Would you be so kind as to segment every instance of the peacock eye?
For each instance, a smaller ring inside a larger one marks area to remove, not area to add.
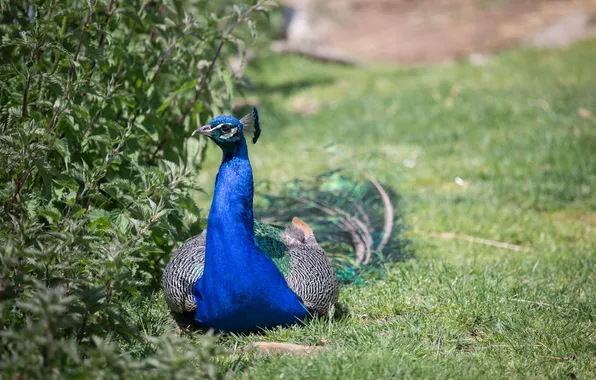
[[[226,134],[230,132],[232,128],[230,127],[232,126],[227,125],[223,125],[220,129],[223,134]]]

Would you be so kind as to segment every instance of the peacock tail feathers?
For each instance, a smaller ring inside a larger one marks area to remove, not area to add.
[[[278,195],[260,195],[263,201],[258,203],[255,211],[256,215],[267,222],[282,223],[296,216],[304,218],[313,229],[319,243],[329,256],[337,273],[339,280],[343,282],[360,282],[363,277],[370,275],[382,275],[384,264],[402,260],[407,256],[408,241],[403,239],[404,225],[399,210],[399,198],[396,192],[373,178],[357,179],[343,175],[339,169],[308,179],[294,180],[282,185]],[[267,193],[273,191],[269,186]]]

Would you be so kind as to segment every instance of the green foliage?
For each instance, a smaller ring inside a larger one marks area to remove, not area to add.
[[[2,2],[0,6],[0,198],[0,369],[10,378],[45,378],[98,376],[134,378],[141,374],[152,376],[183,374],[216,376],[208,358],[217,351],[207,336],[198,349],[167,335],[157,338],[141,333],[122,305],[160,287],[161,268],[173,247],[201,230],[201,214],[189,194],[198,188],[192,183],[205,153],[205,141],[190,137],[190,132],[214,115],[229,109],[234,85],[242,79],[242,72],[233,72],[223,64],[231,54],[243,54],[245,42],[232,33],[239,24],[255,25],[252,17],[274,5],[268,0],[238,2],[162,1],[70,1]],[[122,353],[121,343],[140,350]]]

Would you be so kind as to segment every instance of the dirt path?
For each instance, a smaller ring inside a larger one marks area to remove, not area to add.
[[[324,40],[334,47],[365,60],[410,63],[435,62],[462,58],[474,53],[486,53],[505,48],[528,38],[554,21],[578,11],[596,12],[596,0],[330,0],[309,0],[309,7]],[[295,3],[299,0],[289,1]]]

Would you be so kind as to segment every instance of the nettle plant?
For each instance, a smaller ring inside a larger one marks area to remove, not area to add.
[[[172,346],[184,344],[171,337],[146,338],[128,324],[122,301],[140,297],[159,287],[162,266],[174,247],[201,230],[202,216],[188,193],[195,189],[194,180],[204,154],[206,142],[190,137],[190,132],[214,115],[230,109],[233,86],[242,79],[242,69],[234,72],[227,67],[229,56],[244,56],[245,40],[237,35],[240,26],[254,37],[254,18],[276,5],[268,0],[227,2],[223,1],[55,0],[47,1],[1,1],[0,10],[0,370],[10,378],[84,376],[91,369],[114,374],[159,373],[175,371],[197,373],[191,362],[203,358],[204,375],[215,374],[207,359],[216,349],[205,341],[200,355],[187,348],[184,354],[173,354]],[[150,346],[149,359],[119,352],[114,340],[141,341]]]

